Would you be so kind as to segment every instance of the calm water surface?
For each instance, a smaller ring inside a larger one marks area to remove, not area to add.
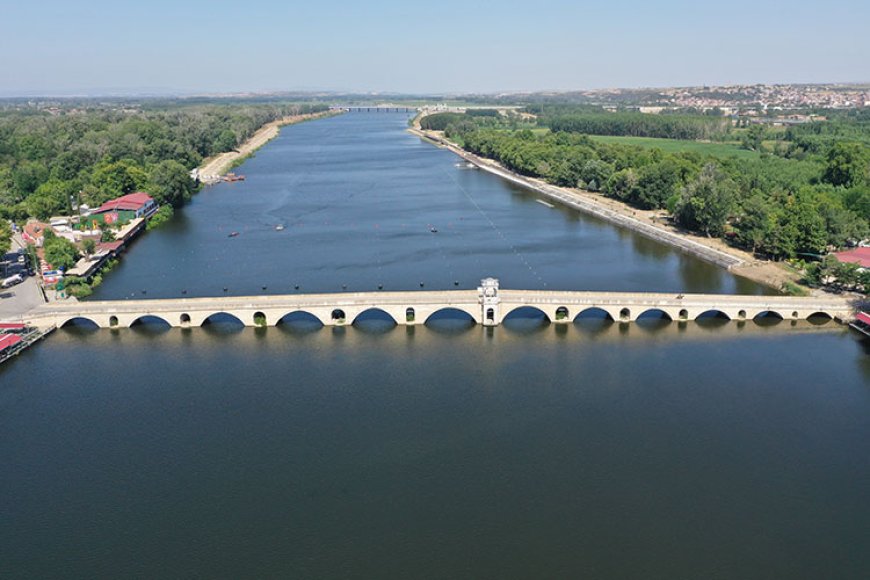
[[[406,133],[407,114],[351,114],[290,127],[239,170],[248,180],[205,189],[171,224],[133,244],[118,269],[95,291],[94,298],[150,297],[180,297],[185,289],[191,295],[247,294],[301,292],[331,292],[385,289],[390,290],[433,289],[477,287],[482,276],[500,277],[503,287],[566,289],[761,293],[761,287],[728,274],[723,270],[649,240],[567,209],[549,208],[536,201],[539,197],[484,172],[454,167],[459,158]]]
[[[647,578],[867,578],[870,555],[870,347],[842,327],[804,323],[725,323],[715,320],[680,325],[651,320],[628,326],[586,319],[559,326],[521,315],[492,330],[447,317],[409,330],[373,316],[351,328],[327,329],[300,318],[269,329],[246,329],[220,318],[202,329],[178,330],[151,323],[120,331],[66,327],[0,370],[0,578],[204,577]],[[761,292],[721,271],[595,221],[544,206],[493,177],[453,167],[455,158],[403,134],[404,115],[352,115],[288,128],[242,169],[249,181],[205,190],[168,229],[142,237],[100,289],[100,297],[200,294],[282,292],[298,283],[306,291],[415,288],[469,287],[489,273],[513,287],[586,288]]]

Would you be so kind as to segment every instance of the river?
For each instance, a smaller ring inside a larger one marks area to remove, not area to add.
[[[67,326],[0,369],[0,574],[5,578],[228,577],[635,578],[865,578],[870,562],[870,346],[843,327],[815,322],[727,322],[715,319],[680,325],[650,318],[628,326],[591,318],[556,326],[525,312],[492,330],[447,317],[411,329],[374,315],[349,328],[322,328],[302,318],[268,329],[248,329],[221,317],[202,329],[170,329],[152,321],[120,332]],[[96,293],[96,298],[152,297],[357,290],[474,287],[482,276],[498,276],[504,287],[760,293],[768,291],[683,254],[590,218],[539,203],[536,197],[483,172],[456,167],[457,158],[405,133],[406,114],[355,113],[289,127],[238,170],[248,180],[206,189],[169,224],[140,238]]]

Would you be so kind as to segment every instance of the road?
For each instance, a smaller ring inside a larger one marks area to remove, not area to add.
[[[27,278],[21,283],[9,288],[0,290],[0,319],[7,320],[21,319],[29,311],[46,302],[38,284],[36,275]],[[13,250],[24,247],[24,243],[16,233],[12,239]]]

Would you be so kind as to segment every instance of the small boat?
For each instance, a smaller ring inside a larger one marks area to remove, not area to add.
[[[429,231],[432,233],[437,233],[438,231],[438,229],[433,226],[431,226]]]
[[[554,205],[545,201],[540,199],[538,199],[534,200],[541,204],[550,208],[554,208]]]
[[[275,228],[276,231],[283,231],[285,228],[285,226],[283,225],[277,225]]]
[[[240,232],[234,231],[229,234],[228,235],[229,238],[231,238],[235,237],[239,235],[239,233]]]
[[[466,164],[466,168],[471,169],[477,169],[477,165],[469,162],[467,163]]]

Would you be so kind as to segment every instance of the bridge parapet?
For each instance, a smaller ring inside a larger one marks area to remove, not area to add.
[[[423,324],[432,314],[445,309],[457,309],[469,315],[476,323],[491,326],[500,325],[513,310],[526,307],[537,308],[553,322],[569,322],[590,309],[600,309],[616,321],[631,322],[647,312],[656,311],[673,320],[689,321],[712,311],[734,320],[749,320],[769,311],[789,320],[805,319],[818,312],[834,318],[850,319],[854,311],[846,299],[835,297],[807,297],[601,292],[531,291],[500,289],[497,278],[486,278],[476,290],[429,291],[278,295],[233,297],[67,302],[59,302],[42,305],[25,315],[24,321],[38,327],[61,326],[74,318],[86,318],[103,328],[128,327],[144,316],[158,317],[175,327],[200,326],[215,314],[224,313],[234,316],[247,326],[274,325],[287,315],[296,312],[307,312],[326,326],[352,324],[363,312],[373,309],[384,311],[400,325]]]

